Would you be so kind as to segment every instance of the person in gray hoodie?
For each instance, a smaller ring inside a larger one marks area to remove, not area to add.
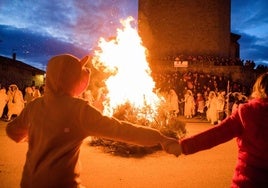
[[[6,130],[8,136],[16,142],[28,141],[28,150],[22,176],[21,184],[21,188],[73,188],[82,187],[80,178],[79,159],[80,147],[84,139],[89,136],[100,137],[129,143],[144,146],[152,146],[160,144],[165,151],[176,156],[180,155],[180,146],[177,140],[172,138],[167,137],[156,130],[148,127],[137,125],[110,117],[107,117],[103,115],[86,101],[77,97],[88,87],[90,72],[85,66],[91,59],[87,56],[81,60],[76,57],[69,54],[61,54],[50,59],[47,66],[45,89],[44,95],[29,103],[23,110],[20,115],[7,125]]]

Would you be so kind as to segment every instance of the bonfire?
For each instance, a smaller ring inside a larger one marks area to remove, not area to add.
[[[100,38],[98,48],[95,52],[92,62],[95,72],[97,72],[98,86],[102,88],[101,91],[98,87],[98,92],[103,91],[97,94],[98,96],[103,95],[101,102],[102,106],[101,110],[104,115],[138,124],[155,128],[167,135],[179,139],[184,136],[186,132],[184,123],[180,121],[166,110],[165,105],[166,103],[165,98],[156,92],[155,83],[151,75],[151,70],[146,59],[146,48],[142,45],[142,41],[137,31],[131,24],[134,20],[131,16],[121,22],[123,29],[117,29],[117,36],[107,40]],[[160,149],[160,145],[152,148],[136,146],[99,138],[95,138],[91,140],[90,145],[104,146],[104,150],[111,153],[126,156],[141,156]],[[100,78],[103,82],[99,83]]]

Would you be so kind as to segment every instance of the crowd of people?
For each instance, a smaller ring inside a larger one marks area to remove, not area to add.
[[[156,88],[158,88],[166,98],[168,104],[167,106],[167,110],[179,116],[184,116],[187,118],[197,117],[202,119],[206,119],[212,124],[216,124],[221,121],[232,112],[232,108],[235,108],[239,103],[246,102],[248,94],[250,93],[250,87],[237,82],[233,82],[230,78],[224,75],[215,75],[189,71],[184,73],[178,72],[174,72],[158,74],[153,76],[156,83]],[[21,111],[29,102],[43,94],[44,90],[44,86],[39,87],[37,86],[29,86],[22,90],[19,89],[16,84],[11,84],[7,90],[3,86],[0,93],[0,117],[5,120],[10,121],[13,115],[18,115]],[[82,94],[81,98],[92,101],[95,101],[90,93],[90,90],[88,90]]]
[[[251,85],[243,85],[242,83],[234,82],[229,78],[223,75],[217,75],[207,74],[196,72],[191,72],[189,71],[184,73],[178,72],[174,72],[154,75],[154,78],[156,81],[157,88],[161,88],[160,90],[167,99],[167,103],[174,103],[169,105],[169,111],[176,112],[176,115],[181,116],[185,116],[186,118],[190,118],[197,117],[202,119],[206,119],[212,124],[216,124],[222,121],[223,119],[231,114],[237,106],[238,104],[246,102],[248,98],[250,91]]]
[[[172,71],[168,72],[165,72],[154,74],[153,75],[156,85],[167,99],[167,103],[171,103],[172,100],[174,104],[169,104],[168,107],[172,113],[176,112],[176,115],[188,118],[198,117],[202,119],[206,119],[212,124],[216,124],[222,121],[226,117],[230,115],[238,106],[241,103],[245,103],[250,95],[254,82],[253,78],[251,83],[245,83],[241,81],[233,81],[229,73],[224,74],[198,72],[198,71],[193,72],[189,71],[181,72],[183,71]],[[161,60],[170,61],[187,61],[188,65],[193,67],[198,66],[204,67],[209,66],[242,66],[244,70],[249,70],[260,74],[268,70],[267,66],[261,65],[256,65],[254,61],[250,60],[243,60],[239,58],[226,58],[214,56],[199,55],[197,56],[186,55],[180,54],[181,55],[166,57]]]
[[[158,73],[153,75],[157,88],[167,97],[168,106],[168,110],[177,115],[189,118],[198,117],[202,119],[206,119],[212,123],[210,124],[215,124],[231,113],[233,108],[234,108],[240,103],[245,102],[251,91],[252,84],[246,85],[242,83],[232,81],[229,74],[223,75],[225,74],[218,75],[200,72],[178,72],[170,72]],[[37,86],[25,87],[24,89],[20,90],[17,85],[13,84],[6,89],[5,87],[1,87],[0,98],[0,117],[7,119],[9,121],[13,115],[18,115],[22,108],[35,98],[42,95],[44,91],[44,86]],[[178,55],[175,59],[182,61],[188,61],[191,66],[203,65],[228,66],[243,66],[251,69],[267,69],[267,67],[259,66],[256,68],[254,61],[247,60],[245,61],[238,58],[226,58],[210,56],[192,56]],[[97,101],[88,96],[89,90],[82,95],[81,97],[91,101]],[[175,57],[167,57],[173,59]],[[225,102],[221,104],[223,100]]]
[[[218,66],[242,66],[249,69],[263,70],[267,70],[267,66],[265,66],[261,64],[257,65],[253,60],[245,60],[238,58],[228,58],[216,56],[202,55],[196,55],[198,56],[179,54],[181,55],[173,56],[169,56],[161,58],[160,60],[167,61],[171,61],[175,60],[180,61],[187,61],[190,66],[211,66],[209,65]]]
[[[25,90],[20,90],[16,84],[12,84],[10,85],[9,85],[7,90],[6,88],[1,86],[0,93],[0,118],[1,118],[6,121],[10,121],[11,120],[13,116],[18,116],[26,105],[30,102],[37,98],[41,96],[43,92],[42,91],[38,86],[29,86],[24,89]]]

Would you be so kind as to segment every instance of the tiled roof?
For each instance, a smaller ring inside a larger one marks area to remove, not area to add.
[[[34,71],[38,73],[43,74],[46,72],[42,70],[27,64],[21,61],[10,59],[12,58],[3,57],[5,56],[0,56],[0,63],[2,64],[6,64],[16,67],[24,69],[31,71]]]

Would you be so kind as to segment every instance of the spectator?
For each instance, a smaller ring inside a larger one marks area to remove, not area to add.
[[[41,94],[38,86],[32,86],[33,94],[33,98],[35,99],[41,96]]]
[[[33,92],[33,91],[32,87],[26,87],[25,90],[24,100],[25,102],[25,106],[34,99]]]
[[[212,125],[216,124],[218,120],[217,105],[217,97],[215,92],[214,91],[210,91],[208,98],[207,102],[206,100],[207,111],[206,113],[207,119]]]
[[[4,110],[5,107],[8,101],[8,95],[6,93],[6,89],[5,88],[1,88],[0,91],[0,119],[2,117]]]
[[[195,114],[195,102],[194,97],[191,90],[187,90],[187,92],[185,94],[185,100],[184,98],[185,104],[184,111],[184,115],[187,119],[192,118]]]
[[[224,91],[220,91],[217,97],[217,107],[218,119],[218,123],[220,123],[226,116],[225,112],[226,102],[225,96],[226,92]]]
[[[197,115],[198,117],[202,119],[205,118],[204,115],[205,101],[203,95],[201,93],[197,93],[196,103]]]
[[[178,97],[174,89],[171,89],[168,94],[167,99],[167,105],[168,111],[170,115],[174,115],[176,118],[179,112],[178,101],[179,103],[178,98]]]
[[[8,105],[7,103],[8,108],[7,121],[10,121],[13,115],[14,115],[18,116],[21,112],[23,110],[24,106],[23,94],[22,93],[17,86],[18,85],[13,84],[9,86],[9,89],[7,93],[8,97]]]

